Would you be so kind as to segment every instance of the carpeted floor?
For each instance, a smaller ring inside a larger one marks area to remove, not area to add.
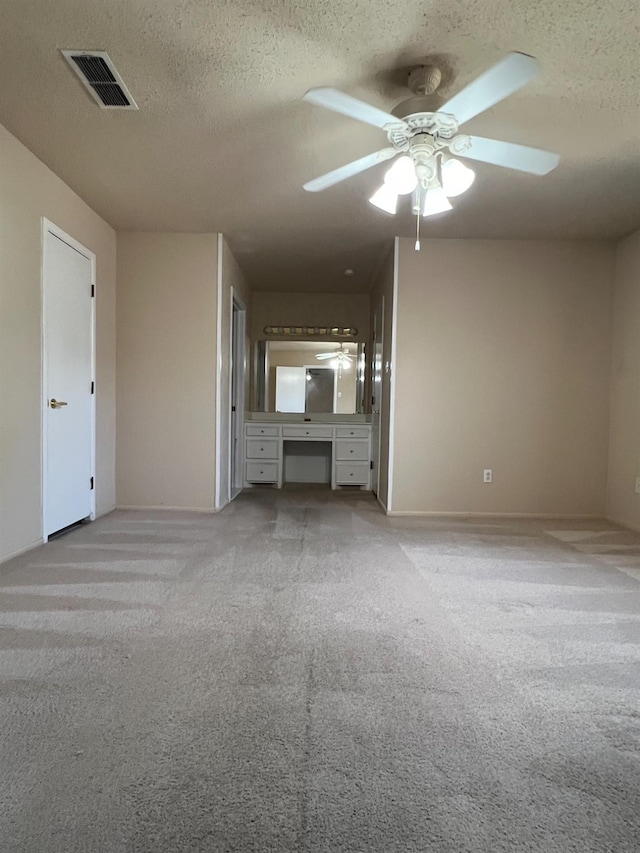
[[[222,515],[117,512],[0,567],[0,850],[4,853],[181,853],[187,851],[355,853],[578,852],[637,853],[640,849],[640,537],[604,522],[496,521],[387,519],[367,494],[262,490],[242,495]]]

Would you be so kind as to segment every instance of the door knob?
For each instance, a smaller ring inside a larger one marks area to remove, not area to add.
[[[58,401],[54,398],[53,397],[50,401],[50,407],[53,409],[64,407],[68,405],[68,403],[64,401]]]

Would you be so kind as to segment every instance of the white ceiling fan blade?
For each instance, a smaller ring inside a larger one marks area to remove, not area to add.
[[[460,125],[504,99],[524,86],[540,72],[540,66],[535,58],[522,53],[514,52],[509,54],[454,96],[440,108],[439,112],[453,114]]]
[[[395,148],[386,148],[379,151],[359,159],[336,169],[304,184],[303,187],[306,191],[313,192],[317,192],[332,186],[374,166],[379,163],[390,159],[398,153]]]
[[[403,120],[381,110],[360,100],[335,89],[327,87],[316,87],[307,91],[302,99],[308,102],[374,126],[383,129],[389,124],[400,125],[404,124]]]
[[[544,175],[556,168],[560,160],[559,155],[549,151],[507,142],[480,137],[470,136],[471,147],[460,156],[475,160],[536,175]]]
[[[336,358],[336,352],[333,352],[329,353],[324,353],[316,354],[316,359],[321,360],[332,358]]]

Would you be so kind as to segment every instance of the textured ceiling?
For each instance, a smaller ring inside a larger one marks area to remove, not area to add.
[[[387,144],[383,132],[300,102],[309,86],[333,85],[388,110],[409,94],[403,85],[407,69],[436,54],[442,58],[449,93],[457,90],[512,49],[538,56],[544,73],[524,90],[465,125],[467,131],[556,150],[564,157],[558,170],[542,179],[478,164],[476,184],[449,213],[425,222],[425,234],[444,237],[619,238],[640,226],[640,50],[640,12],[635,0],[535,0],[452,0],[446,3],[418,0],[259,0],[55,0],[3,0],[0,34],[0,121],[118,230],[224,231],[254,288],[274,290],[366,291],[384,246],[394,234],[411,235],[414,223],[409,216],[387,217],[365,201],[380,180],[384,165],[318,195],[303,192],[302,182]],[[100,111],[61,57],[57,48],[107,49],[141,109],[137,112]],[[345,267],[356,269],[353,277],[342,276]]]

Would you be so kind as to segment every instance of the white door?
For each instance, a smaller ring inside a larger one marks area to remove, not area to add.
[[[43,280],[44,340],[44,463],[44,537],[94,514],[93,483],[93,309],[92,302],[93,268],[92,259],[47,229],[44,236]]]
[[[382,395],[383,347],[384,297],[382,297],[374,315],[372,366],[372,456],[373,463],[372,478],[372,489],[375,494],[379,495],[380,475],[379,463],[380,459],[380,418]]]
[[[304,413],[306,401],[306,371],[304,367],[294,367],[276,366],[276,395],[275,408],[276,412]]]

